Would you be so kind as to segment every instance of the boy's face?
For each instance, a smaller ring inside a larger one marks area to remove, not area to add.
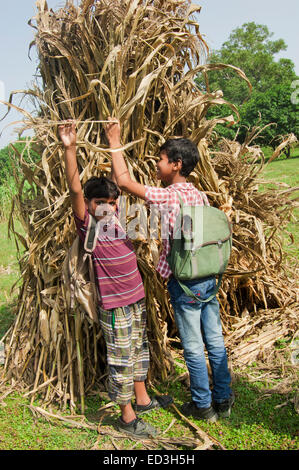
[[[102,220],[105,217],[109,218],[110,217],[115,213],[117,206],[116,200],[111,198],[92,198],[91,200],[85,199],[85,200],[87,207],[89,213],[98,221]]]
[[[167,183],[171,183],[172,181],[173,176],[180,171],[181,167],[181,161],[177,162],[169,162],[167,154],[164,150],[160,154],[160,158],[156,165],[157,171],[157,178],[161,180],[162,182]]]

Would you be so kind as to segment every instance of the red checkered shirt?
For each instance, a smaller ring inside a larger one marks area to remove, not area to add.
[[[166,258],[170,251],[170,246],[169,237],[172,238],[175,221],[180,210],[180,204],[177,192],[179,192],[184,204],[189,206],[204,205],[204,203],[209,204],[207,197],[204,193],[198,191],[192,183],[176,183],[164,188],[145,186],[145,199],[147,203],[156,207],[163,213],[164,217],[162,215],[162,249],[156,269],[163,278],[168,278],[172,273]],[[164,225],[164,230],[167,226],[167,234],[163,233],[163,223]]]

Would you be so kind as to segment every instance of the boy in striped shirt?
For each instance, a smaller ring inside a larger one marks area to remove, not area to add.
[[[91,216],[97,220],[97,243],[92,255],[100,300],[99,311],[99,319],[107,349],[107,360],[109,368],[109,395],[112,400],[119,404],[121,411],[121,416],[118,422],[118,429],[136,437],[149,437],[159,433],[155,428],[136,416],[136,412],[141,413],[150,411],[155,408],[168,406],[172,401],[171,397],[163,396],[150,398],[147,392],[145,384],[149,365],[149,352],[146,328],[146,313],[144,288],[133,247],[118,221],[117,214],[117,200],[120,192],[112,176],[112,180],[104,177],[92,177],[84,184],[84,193],[81,185],[76,158],[76,131],[74,122],[70,120],[70,124],[59,126],[59,134],[65,149],[65,171],[78,235],[84,241]],[[134,409],[131,402],[134,392],[136,397],[136,404]]]
[[[198,298],[199,301],[187,296],[173,275],[167,261],[167,256],[170,251],[169,239],[173,238],[174,223],[180,211],[179,193],[183,202],[187,206],[208,204],[207,196],[185,180],[199,162],[199,153],[195,144],[188,139],[180,138],[167,140],[160,149],[160,158],[157,164],[157,178],[163,182],[166,187],[157,187],[145,186],[131,179],[121,150],[120,133],[120,124],[114,120],[106,126],[106,135],[110,145],[115,178],[120,188],[144,200],[150,205],[158,208],[164,216],[161,221],[162,243],[162,250],[156,269],[164,279],[168,281],[168,290],[173,308],[176,324],[178,328],[190,377],[190,388],[192,401],[184,404],[181,410],[187,415],[212,422],[217,420],[219,415],[223,417],[229,417],[234,400],[234,395],[230,387],[231,378],[228,368],[227,356],[222,331],[218,301],[215,295],[209,302],[199,302],[207,299],[215,289],[216,281],[215,276],[184,282]],[[206,347],[212,372],[213,384],[213,391],[210,390],[208,372],[204,351]]]

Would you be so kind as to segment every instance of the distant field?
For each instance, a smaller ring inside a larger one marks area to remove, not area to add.
[[[281,190],[286,189],[289,187],[297,187],[298,190],[292,194],[291,198],[299,200],[299,170],[298,172],[299,162],[299,149],[295,149],[292,158],[287,159],[285,158],[280,158],[275,160],[266,166],[262,174],[263,178],[269,182],[263,185],[261,189],[275,187],[271,182],[278,183],[276,182],[282,183]],[[293,219],[288,225],[288,229],[292,234],[294,238],[294,243],[288,247],[289,242],[289,238],[286,239],[285,249],[289,255],[298,259],[299,257],[299,207],[294,210]]]
[[[299,156],[288,159],[279,159],[275,160],[266,166],[263,173],[267,180],[275,180],[273,181],[284,183],[292,187],[299,187]]]

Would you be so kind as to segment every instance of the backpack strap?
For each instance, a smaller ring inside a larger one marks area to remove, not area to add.
[[[188,241],[190,242],[192,241],[193,242],[193,246],[197,247],[202,245],[202,241],[199,233],[194,233],[193,232],[193,228],[191,225],[190,230],[191,230],[190,234],[190,237],[188,237]],[[180,203],[180,216],[181,214],[180,221],[181,223],[180,229],[184,234],[184,218],[183,220],[184,211],[183,213],[184,202],[181,196],[178,191],[174,190],[177,192]],[[190,209],[191,216],[191,220],[192,222],[192,217],[194,218],[196,214],[196,207],[198,206],[188,206]],[[206,205],[206,204],[203,197],[204,204]],[[192,232],[193,236],[191,239],[191,234]],[[189,214],[185,214],[186,217]]]
[[[84,250],[88,253],[92,253],[94,250],[96,246],[97,241],[96,232],[97,221],[96,220],[92,215],[90,215],[88,224],[87,231],[84,243]]]
[[[197,297],[183,282],[177,279],[177,281],[187,296],[188,296],[201,303],[207,303],[213,299],[215,297],[219,290],[221,283],[223,275],[221,275],[223,274],[219,275],[217,283],[213,292],[208,298],[204,300]],[[184,203],[181,196],[177,190],[175,190],[178,196],[180,203],[180,211],[182,215],[182,208],[184,204]],[[205,199],[204,195],[202,195],[202,197],[204,205],[208,205]],[[196,235],[195,233],[195,237],[196,239]]]
[[[94,287],[94,293],[97,299],[100,300],[100,296],[98,290],[96,286],[96,282],[93,264],[91,255],[94,250],[96,246],[97,240],[97,222],[95,218],[90,214],[87,230],[86,236],[84,242],[84,249],[85,253],[83,257],[83,263],[88,258],[90,278],[91,282]]]
[[[177,279],[177,281],[187,296],[191,297],[198,302],[203,303],[207,303],[215,297],[219,290],[221,283],[223,275],[219,275],[217,283],[213,292],[207,299],[203,300],[204,299],[199,299],[187,286]]]

